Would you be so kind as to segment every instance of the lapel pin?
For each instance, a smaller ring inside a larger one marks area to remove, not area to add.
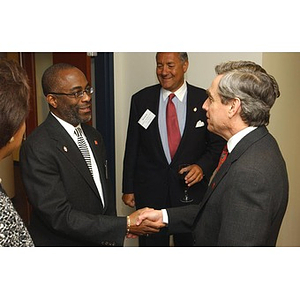
[[[96,140],[94,140],[95,145],[98,145],[98,141]]]
[[[63,146],[63,150],[66,152],[68,152],[68,150],[66,146]]]
[[[195,112],[197,112],[197,107],[196,107],[192,110]]]

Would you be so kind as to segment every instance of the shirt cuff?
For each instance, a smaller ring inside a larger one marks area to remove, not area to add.
[[[163,219],[163,223],[168,224],[168,214],[166,209],[162,209],[161,212],[162,210]]]

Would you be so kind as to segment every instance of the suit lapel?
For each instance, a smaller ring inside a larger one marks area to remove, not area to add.
[[[219,171],[218,171],[210,184],[202,202],[203,202],[203,205],[207,202],[211,195],[214,191],[218,185],[228,173],[231,167],[247,150],[251,145],[269,133],[265,126],[261,126],[244,137],[236,146],[233,150],[228,156],[228,157],[221,167]]]
[[[104,153],[101,153],[100,144],[103,142],[99,140],[97,136],[94,136],[88,129],[87,131],[87,127],[85,124],[81,124],[84,131],[95,159],[98,169],[103,192],[103,196],[104,198],[103,200],[105,204],[105,207],[107,207],[107,186],[105,182],[107,178],[107,167],[106,162],[101,161],[100,158],[104,157]]]
[[[78,171],[82,176],[87,183],[92,189],[96,194],[99,197],[98,191],[91,174],[81,153],[77,146],[74,142],[70,136],[57,120],[49,113],[47,120],[49,135],[52,139],[56,141],[56,147],[66,158]]]
[[[158,122],[159,105],[160,99],[160,93],[161,87],[160,85],[156,85],[153,89],[148,95],[149,98],[146,100],[147,106],[148,109],[155,114],[156,117],[154,118],[152,127],[149,127],[148,130],[152,130],[151,136],[152,136],[154,141],[152,142],[156,145],[158,145],[157,150],[159,151],[159,155],[158,156],[163,158],[165,163],[168,164],[167,158],[166,158],[161,139],[160,134]]]

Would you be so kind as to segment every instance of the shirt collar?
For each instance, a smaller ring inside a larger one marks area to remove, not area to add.
[[[58,117],[54,114],[51,111],[51,113],[59,122],[63,127],[69,134],[71,136],[73,136],[75,128],[78,127],[82,128],[80,123],[79,125],[75,127],[71,124],[65,121]]]
[[[187,89],[187,85],[185,80],[183,84],[178,90],[177,89],[174,93],[177,99],[182,102],[186,93]],[[163,88],[162,89],[163,100],[165,101],[167,100],[169,95],[173,93]]]
[[[248,134],[257,128],[258,127],[249,126],[242,130],[237,133],[230,138],[227,143],[228,152],[231,153],[237,144]]]

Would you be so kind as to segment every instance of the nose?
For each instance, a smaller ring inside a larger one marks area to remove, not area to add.
[[[208,104],[209,98],[207,98],[203,104],[202,108],[206,111],[208,111]]]
[[[87,102],[89,102],[91,100],[92,96],[92,94],[88,94],[87,91],[83,91],[82,101]]]
[[[166,65],[162,65],[157,68],[157,72],[159,75],[163,75],[163,76],[167,74],[168,68],[168,66]]]

